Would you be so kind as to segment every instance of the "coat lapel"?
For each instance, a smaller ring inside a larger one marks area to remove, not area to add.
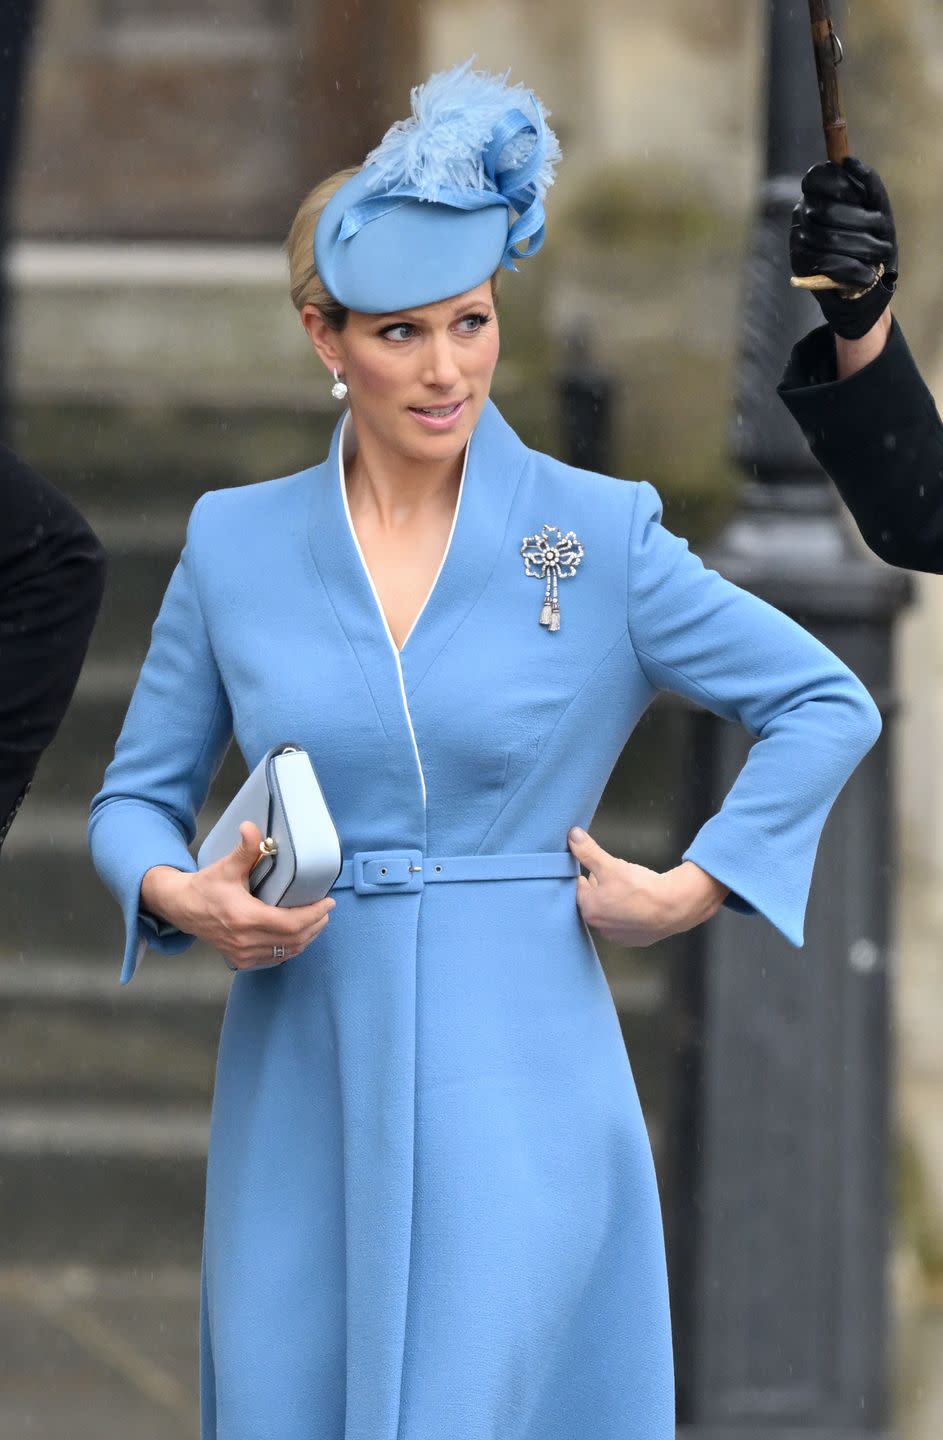
[[[474,607],[505,550],[506,534],[513,502],[529,453],[492,402],[488,402],[470,439],[464,480],[451,541],[437,580],[403,648],[402,657],[408,697],[417,689],[433,662]]]
[[[505,542],[509,516],[529,452],[489,400],[472,435],[453,530],[437,579],[404,645],[400,656],[408,694],[420,683],[435,658],[473,608],[493,572]],[[342,419],[336,426],[327,462],[314,473],[308,530],[312,553],[342,629],[361,664],[388,733],[395,733],[399,725],[399,667],[396,650],[353,532],[344,499],[341,470]]]
[[[392,741],[405,738],[411,750],[412,742],[403,697],[399,661],[350,525],[341,486],[340,451],[343,420],[335,429],[327,462],[313,471],[309,518],[309,545],[333,612],[370,689],[385,733]]]

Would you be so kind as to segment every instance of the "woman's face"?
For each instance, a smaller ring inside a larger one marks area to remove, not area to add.
[[[343,332],[330,331],[314,306],[304,306],[302,320],[315,348],[329,370],[336,368],[348,386],[348,401],[360,442],[368,435],[387,450],[412,461],[445,461],[461,454],[488,397],[499,350],[498,323],[489,279],[473,290],[440,302],[380,316],[350,311]]]

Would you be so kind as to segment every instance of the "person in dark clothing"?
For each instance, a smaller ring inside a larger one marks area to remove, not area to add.
[[[9,314],[9,288],[4,270],[5,254],[10,236],[11,195],[28,69],[28,64],[38,22],[39,8],[38,0],[0,0],[0,438],[6,438],[9,416],[7,361]]]
[[[28,790],[41,755],[57,731],[77,682],[104,591],[105,551],[84,519],[57,490],[0,444],[0,847]]]
[[[822,274],[866,292],[851,300],[834,291],[815,291],[827,324],[811,332],[793,350],[778,392],[802,429],[817,460],[833,480],[868,546],[889,564],[921,571],[943,574],[943,423],[890,306],[897,279],[897,240],[891,203],[879,175],[856,158],[840,166],[830,162],[812,167],[802,182],[802,198],[794,214],[790,243],[791,264],[796,275]]]
[[[74,691],[102,599],[105,573],[105,552],[84,519],[62,494],[0,444],[0,848],[30,787],[42,753],[56,733]],[[0,0],[0,433],[5,428],[8,410],[6,376],[7,285],[2,264],[9,236],[10,195],[28,57],[39,12],[38,0]]]

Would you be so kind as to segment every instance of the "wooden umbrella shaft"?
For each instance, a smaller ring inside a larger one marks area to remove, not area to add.
[[[828,160],[841,165],[850,153],[847,123],[844,115],[838,69],[842,59],[842,48],[832,20],[830,0],[809,0],[813,44],[820,95],[823,126]],[[792,287],[815,291],[838,290],[848,298],[857,298],[868,289],[854,291],[823,274],[803,276],[791,276]],[[877,278],[883,273],[883,267],[878,267]]]
[[[819,86],[823,124],[828,159],[841,164],[850,152],[847,124],[844,115],[838,69],[841,58],[841,46],[833,25],[830,0],[809,0],[814,52]]]

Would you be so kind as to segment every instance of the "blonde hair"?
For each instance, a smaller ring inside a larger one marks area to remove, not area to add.
[[[290,294],[293,305],[300,314],[304,306],[310,304],[318,309],[329,328],[338,331],[343,330],[347,320],[348,310],[333,297],[322,282],[314,262],[314,235],[319,220],[328,202],[344,183],[358,173],[360,166],[342,169],[319,183],[304,198],[291,224],[285,243],[288,258]]]
[[[327,289],[317,271],[314,261],[314,234],[322,213],[333,195],[363,167],[355,166],[337,172],[318,184],[305,196],[291,224],[285,243],[288,258],[290,293],[293,305],[300,314],[304,306],[310,304],[317,308],[330,329],[340,331],[345,328],[349,311]],[[500,273],[500,267],[491,277],[492,299],[497,304]]]

